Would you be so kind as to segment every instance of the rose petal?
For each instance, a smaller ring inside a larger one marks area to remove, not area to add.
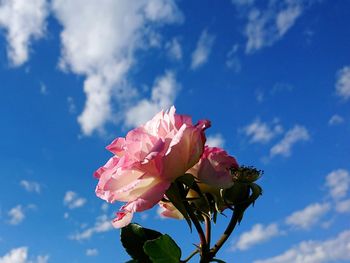
[[[112,221],[112,225],[116,228],[120,228],[124,227],[130,223],[133,217],[133,212],[126,211],[116,212],[116,218]]]

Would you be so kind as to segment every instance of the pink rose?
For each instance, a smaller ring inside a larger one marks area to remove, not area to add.
[[[96,195],[101,198],[111,203],[116,201],[127,202],[120,210],[117,214],[112,224],[117,228],[122,227],[130,223],[134,212],[149,209],[159,202],[170,185],[176,178],[183,175],[190,168],[197,163],[204,150],[205,137],[204,130],[210,126],[210,121],[200,121],[197,125],[193,125],[190,116],[175,114],[175,108],[172,106],[169,112],[160,112],[151,120],[145,124],[128,132],[125,138],[121,137],[114,140],[107,148],[110,151],[115,154],[105,165],[97,170],[94,175],[99,181],[96,190]]]
[[[208,193],[212,195],[215,200],[217,208],[222,212],[227,206],[221,197],[220,190],[230,188],[233,184],[233,176],[230,170],[231,168],[238,168],[237,160],[233,157],[228,155],[227,152],[220,148],[205,146],[204,151],[198,163],[187,171],[198,179],[197,183],[202,193]],[[160,202],[159,204],[161,208],[160,213],[163,216],[178,219],[183,219],[183,217],[179,211],[169,202]],[[200,199],[191,201],[204,212],[208,208],[205,200]],[[187,198],[198,198],[199,196],[195,191],[191,190],[187,193]]]
[[[200,182],[205,184],[209,187],[219,188],[223,188],[223,189],[231,187],[233,184],[233,177],[231,173],[230,169],[234,168],[238,168],[237,160],[233,157],[228,155],[226,151],[220,148],[216,147],[211,147],[205,146],[204,151],[198,163],[186,172],[190,173],[200,180]]]

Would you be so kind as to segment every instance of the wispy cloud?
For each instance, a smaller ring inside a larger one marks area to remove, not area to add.
[[[192,54],[191,69],[194,70],[205,64],[208,60],[212,48],[215,40],[214,36],[209,34],[205,29],[201,34],[196,46],[196,48]]]
[[[277,256],[263,260],[257,260],[253,263],[303,263],[307,262],[318,263],[335,262],[346,261],[350,260],[350,231],[342,231],[337,237],[323,241],[304,241],[300,243],[292,248]]]
[[[345,66],[337,72],[337,78],[335,87],[336,89],[336,94],[346,100],[350,98],[350,66]]]
[[[242,129],[246,136],[250,138],[250,140],[249,138],[250,143],[267,143],[277,135],[282,133],[283,132],[283,128],[278,122],[274,124],[270,125],[257,119]]]
[[[85,205],[86,201],[86,199],[81,197],[75,192],[71,191],[67,191],[65,194],[63,202],[64,202],[64,206],[65,204],[69,209],[73,209],[81,207]]]
[[[7,55],[10,61],[13,66],[19,66],[28,61],[30,45],[33,40],[43,37],[46,26],[45,20],[48,14],[48,5],[46,0],[34,0],[30,1],[22,0],[5,0],[0,2],[0,29],[3,28],[6,33],[7,47]]]
[[[264,8],[259,8],[253,4],[253,1],[233,0],[232,2],[238,7],[248,7],[247,19],[247,23],[245,27],[244,33],[247,38],[247,41],[245,49],[246,53],[251,53],[268,46],[272,45],[283,37],[301,15],[305,8],[305,4],[301,1],[270,1],[268,5]]]
[[[114,229],[112,223],[111,224],[111,219],[106,216],[107,215],[102,215],[96,219],[95,225],[82,231],[69,236],[70,239],[79,241],[83,240],[88,239],[95,234],[100,233],[107,232],[113,229]]]
[[[128,127],[134,127],[144,123],[151,118],[158,112],[162,109],[168,109],[172,105],[173,105],[178,91],[180,90],[180,85],[177,81],[173,72],[169,71],[162,76],[158,77],[155,81],[154,85],[151,92],[151,99],[143,99],[134,106],[129,108],[126,114],[126,118],[125,122]]]
[[[344,118],[341,116],[337,114],[335,114],[329,119],[328,123],[330,126],[337,125],[338,125],[344,122]]]
[[[39,183],[34,181],[21,180],[20,183],[20,184],[26,191],[31,192],[40,193],[41,191],[41,187]]]
[[[348,171],[344,169],[338,169],[329,173],[326,177],[326,186],[329,190],[329,194],[333,199],[338,200],[346,196],[350,186],[350,175]]]
[[[0,257],[0,263],[47,263],[49,258],[49,256],[47,255],[41,255],[37,256],[34,260],[29,260],[28,257],[28,248],[26,247],[20,247],[11,250],[4,255],[5,256]]]
[[[13,225],[17,225],[21,223],[25,218],[25,216],[24,209],[22,205],[17,205],[8,211],[9,220],[9,224]]]
[[[254,225],[251,230],[245,232],[239,236],[238,241],[233,244],[232,248],[234,250],[246,250],[253,246],[267,241],[274,237],[275,237],[282,234],[277,224],[273,223],[266,226],[259,224]]]
[[[68,110],[70,114],[75,114],[76,112],[76,107],[73,97],[69,96],[68,98],[67,96],[67,100]]]
[[[226,66],[230,69],[234,71],[235,73],[239,73],[241,70],[241,63],[237,55],[237,52],[239,48],[239,46],[240,45],[236,44],[232,46],[231,50],[227,53],[226,58]]]
[[[328,187],[329,182],[333,182],[329,185],[330,191],[335,197],[333,198],[335,202],[313,203],[300,210],[295,211],[284,219],[283,223],[273,223],[268,225],[258,224],[254,225],[251,230],[245,232],[239,236],[238,240],[231,246],[232,250],[246,250],[253,246],[270,240],[274,237],[301,230],[309,230],[314,226],[318,224],[322,227],[325,228],[329,227],[333,220],[326,216],[331,210],[338,213],[350,213],[350,199],[340,200],[338,199],[344,197],[349,187],[348,182],[343,179],[348,177],[348,175],[344,176],[344,170],[339,169],[328,174],[326,178],[327,182],[326,184]],[[270,259],[266,262],[305,262],[303,257],[298,261],[293,261],[294,258],[284,254]],[[288,229],[283,229],[287,226],[292,226]],[[254,261],[257,262],[264,262],[266,261]],[[314,263],[318,261],[309,261]],[[323,219],[327,219],[327,221],[323,221]],[[321,262],[329,262],[327,261],[320,261]],[[338,184],[332,184],[336,182]]]
[[[101,206],[101,210],[106,213],[108,211],[109,207],[108,203],[104,202]]]
[[[168,56],[172,59],[176,61],[177,61],[181,60],[183,55],[182,52],[182,48],[178,39],[177,38],[173,38],[173,39],[166,43],[165,47],[168,53]]]
[[[303,209],[295,212],[288,216],[285,221],[287,225],[290,225],[299,228],[304,229],[308,229],[319,222],[322,217],[331,209],[330,204],[326,203],[315,203],[309,205]]]
[[[183,16],[173,0],[130,1],[126,0],[116,1],[105,1],[103,5],[97,1],[90,1],[78,0],[74,1],[64,0],[52,0],[52,8],[63,29],[61,36],[62,52],[60,63],[61,68],[86,77],[84,84],[84,91],[87,97],[84,109],[78,118],[83,134],[90,135],[96,131],[102,131],[104,126],[108,121],[112,121],[112,114],[117,112],[123,115],[123,107],[137,94],[137,90],[127,85],[127,75],[130,69],[136,61],[135,51],[142,48],[145,52],[148,48],[149,38],[155,35],[160,25],[179,22],[183,21]],[[117,102],[118,106],[113,103]]]
[[[12,225],[17,225],[23,222],[26,217],[26,213],[31,210],[35,210],[37,208],[36,205],[32,204],[31,204],[24,206],[20,204],[10,209],[7,213],[8,218],[8,223]]]
[[[94,248],[91,248],[86,250],[86,255],[89,256],[97,256],[98,254],[98,249]]]
[[[350,213],[350,199],[345,199],[347,200],[338,201],[336,204],[336,208],[335,208],[338,213]]]
[[[225,143],[225,141],[222,135],[222,134],[219,133],[217,134],[207,136],[206,146],[207,145],[211,147],[218,147],[223,148],[223,147]]]
[[[47,86],[43,83],[41,81],[40,86],[40,93],[43,95],[47,95],[48,94],[48,90]]]
[[[270,150],[270,156],[273,157],[279,155],[286,156],[286,157],[290,155],[292,147],[298,142],[303,141],[307,141],[311,138],[310,137],[308,130],[303,126],[297,125],[295,125],[292,129],[288,130],[281,141],[274,145]]]

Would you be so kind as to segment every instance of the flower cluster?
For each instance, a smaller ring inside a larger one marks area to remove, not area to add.
[[[183,206],[182,201],[187,200],[187,204],[192,207],[195,215],[201,220],[203,214],[211,214],[214,208],[218,213],[230,206],[230,198],[225,198],[225,190],[231,189],[235,183],[236,173],[239,169],[236,159],[220,148],[206,146],[205,130],[211,126],[210,121],[202,120],[194,124],[189,116],[176,114],[174,106],[167,112],[161,111],[149,121],[143,125],[134,129],[127,133],[126,137],[120,137],[116,139],[106,148],[114,154],[107,163],[96,171],[94,175],[99,181],[96,190],[97,196],[111,203],[118,201],[125,203],[116,214],[113,224],[116,228],[124,227],[130,223],[135,212],[140,212],[151,208],[157,204],[161,206],[163,216],[175,218],[186,218],[189,222],[188,207]]]

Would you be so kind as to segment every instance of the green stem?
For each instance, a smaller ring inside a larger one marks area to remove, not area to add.
[[[183,201],[185,208],[198,233],[200,240],[200,252],[201,258],[200,262],[203,263],[209,262],[209,250],[210,248],[207,243],[206,237],[200,223],[198,219],[191,208],[188,202],[187,201]]]
[[[216,254],[219,250],[224,244],[227,240],[233,231],[238,221],[239,217],[238,218],[238,213],[233,212],[231,219],[227,227],[222,235],[211,250],[210,251],[210,259],[214,258]]]
[[[197,218],[193,212],[188,202],[186,201],[184,201],[185,208],[190,217],[190,218],[194,225],[198,233],[201,243],[202,246],[206,246],[206,239],[202,228]]]
[[[181,263],[185,263],[189,261],[192,257],[198,253],[200,251],[197,249],[193,251],[185,260],[181,261]]]
[[[206,241],[209,248],[210,248],[211,238],[211,222],[209,217],[205,215],[204,215],[206,230]]]

